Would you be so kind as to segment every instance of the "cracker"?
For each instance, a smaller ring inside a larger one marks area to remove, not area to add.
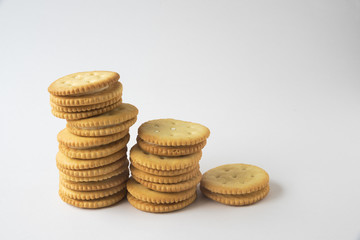
[[[59,142],[59,143],[71,148],[88,148],[95,147],[108,144],[113,142],[119,140],[124,137],[128,134],[128,131],[125,131],[111,135],[99,137],[86,137],[78,136],[73,134],[66,128],[65,128],[58,133],[57,138]]]
[[[139,137],[146,142],[151,143],[158,145],[165,146],[181,146],[194,145],[205,141],[209,137],[210,133],[209,129],[201,124],[195,123],[172,119],[158,119],[156,120],[152,120],[144,123],[139,127],[138,132]]]
[[[87,105],[79,106],[61,106],[54,103],[50,102],[51,107],[56,111],[61,112],[73,113],[80,112],[84,112],[93,110],[103,108],[116,103],[121,102],[122,102],[122,98],[120,97],[115,97],[115,98],[108,100],[108,101],[96,104]]]
[[[162,213],[175,211],[184,208],[194,202],[196,198],[196,192],[194,195],[187,199],[183,201],[175,203],[165,204],[156,204],[140,200],[134,197],[129,193],[128,192],[127,197],[127,198],[130,204],[139,210],[147,212],[156,213]]]
[[[146,187],[151,189],[155,191],[164,192],[179,192],[187,190],[197,186],[201,179],[201,173],[199,172],[200,173],[193,178],[187,181],[171,184],[162,184],[145,181],[135,176],[132,176],[135,180]]]
[[[81,182],[75,182],[67,180],[60,176],[59,178],[63,186],[64,186],[69,189],[76,191],[93,191],[102,190],[114,187],[126,182],[129,176],[129,171],[127,170],[122,173],[105,180],[101,181]]]
[[[67,203],[76,207],[83,208],[89,208],[93,209],[107,207],[113,205],[121,200],[125,197],[126,193],[126,189],[123,190],[113,195],[103,198],[92,200],[77,200],[66,197],[66,196],[59,192],[59,195],[62,200]]]
[[[85,119],[70,121],[68,121],[69,126],[72,127],[86,129],[97,127],[107,127],[117,125],[134,118],[136,117],[138,113],[138,109],[134,106],[130,104],[124,103],[122,103],[111,111],[95,117]]]
[[[119,124],[113,126],[105,127],[95,127],[87,129],[72,127],[68,122],[67,127],[69,131],[76,135],[89,137],[94,136],[105,136],[117,133],[123,131],[127,130],[136,122],[137,118],[136,117]]]
[[[78,96],[56,96],[51,94],[50,97],[50,102],[60,106],[81,106],[97,104],[105,102],[118,97],[121,97],[123,88],[121,83],[119,82],[115,82],[115,83],[111,85],[106,89],[103,91],[88,95]]]
[[[235,195],[229,194],[224,194],[214,193],[202,187],[201,188],[202,193],[207,197],[215,201],[228,205],[239,206],[252,204],[264,198],[265,198],[269,191],[269,185],[266,186],[266,187],[257,191],[245,194],[239,194]]]
[[[118,73],[114,72],[106,71],[92,71],[88,72],[80,72],[67,75],[58,79],[51,84],[48,88],[48,90],[51,94],[60,96],[73,95],[78,95],[89,94],[104,90],[110,86],[113,83],[119,80],[120,77]]]
[[[130,168],[132,176],[148,182],[158,183],[165,184],[171,184],[183,182],[191,179],[198,175],[202,175],[198,169],[195,169],[187,173],[175,176],[159,176],[147,173],[140,170],[131,165]]]
[[[61,172],[69,176],[80,177],[90,177],[103,175],[111,172],[123,166],[124,165],[128,165],[128,161],[126,155],[125,157],[110,164],[103,166],[95,168],[87,169],[75,170],[65,169],[58,165],[57,166],[60,172]]]
[[[111,155],[105,157],[94,159],[86,159],[86,160],[70,158],[65,155],[60,151],[57,153],[56,158],[56,165],[64,169],[71,169],[75,170],[88,169],[95,168],[110,164],[120,159],[125,156],[126,156],[127,151],[127,147],[124,147],[124,148],[117,152]]]
[[[119,192],[125,188],[126,184],[124,183],[114,187],[102,190],[90,191],[76,191],[66,188],[60,181],[59,188],[59,192],[63,195],[69,198],[79,200],[90,200],[102,198],[110,196]]]
[[[97,109],[89,111],[84,112],[72,113],[59,112],[53,109],[51,111],[54,116],[62,119],[71,120],[77,120],[91,117],[99,115],[110,111],[121,105],[121,101],[117,103],[113,104],[100,109]]]
[[[187,173],[195,169],[199,169],[199,164],[195,164],[187,168],[175,170],[165,171],[149,168],[148,168],[137,163],[132,161],[132,165],[138,169],[144,172],[155,175],[160,176],[175,176]]]
[[[125,147],[128,142],[130,137],[128,133],[125,137],[115,142],[105,145],[97,147],[86,149],[78,149],[70,148],[62,144],[59,144],[59,150],[65,155],[70,158],[87,159],[91,159],[100,158],[111,155],[112,154],[120,150]]]
[[[137,139],[137,143],[142,150],[151,154],[162,156],[180,156],[189,155],[194,153],[199,152],[204,148],[206,144],[206,140],[197,144],[193,145],[185,146],[162,146],[149,143],[145,142],[145,141],[138,137]]]
[[[128,164],[125,164],[119,168],[109,173],[103,175],[90,177],[80,177],[70,176],[65,174],[60,171],[59,170],[60,177],[66,180],[74,182],[87,182],[100,181],[105,180],[117,175],[121,174],[126,171],[128,170]]]
[[[269,176],[266,171],[256,166],[245,164],[227,164],[212,169],[206,172],[203,176],[201,182],[201,186],[212,192],[216,193],[225,194],[244,194],[260,190],[267,186],[269,182]]]
[[[148,168],[150,168],[165,171],[182,169],[187,168],[196,164],[199,162],[202,156],[202,152],[200,151],[196,153],[190,155],[170,157],[164,156],[153,155],[143,151],[137,144],[132,147],[130,151],[130,157],[132,161],[137,163]]]
[[[196,192],[196,187],[187,190],[182,192],[170,193],[157,192],[147,188],[137,182],[132,178],[131,177],[127,183],[127,189],[130,194],[134,197],[142,201],[154,203],[159,204],[166,204],[179,202],[187,199],[194,195]]]

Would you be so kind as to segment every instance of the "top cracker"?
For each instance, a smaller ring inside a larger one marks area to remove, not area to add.
[[[208,138],[210,134],[210,130],[206,127],[200,124],[178,120],[172,119],[159,119],[146,122],[141,125],[138,130],[138,134],[140,138],[149,143],[155,144],[163,146],[182,146],[193,145],[204,141]]]
[[[62,77],[55,81],[49,86],[48,90],[51,94],[61,96],[75,95],[90,94],[98,92],[103,90],[109,87],[113,83],[118,81],[120,77],[118,73],[109,71],[91,71],[89,72],[83,72],[75,73]]]

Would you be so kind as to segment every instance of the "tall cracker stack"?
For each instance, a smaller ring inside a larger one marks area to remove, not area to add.
[[[200,124],[171,119],[159,119],[146,122],[139,127],[138,132],[137,144],[130,151],[131,170],[132,178],[128,181],[127,186],[128,193],[127,198],[131,205],[140,210],[150,212],[169,212],[181,209],[191,204],[196,198],[196,188],[201,179],[201,173],[199,170],[199,162],[202,156],[202,149],[206,144],[206,140],[209,136],[210,132],[208,128]]]
[[[118,73],[106,71],[94,71],[70,74],[55,81],[48,88],[53,115],[67,120],[67,127],[58,133],[57,138],[59,142],[59,151],[56,156],[56,163],[60,173],[59,194],[62,200],[74,206],[84,208],[100,208],[112,205],[123,199],[126,194],[125,186],[129,176],[127,154],[127,144],[129,140],[129,128],[136,122],[138,109],[130,104],[122,103],[122,84],[118,81],[120,77]]]

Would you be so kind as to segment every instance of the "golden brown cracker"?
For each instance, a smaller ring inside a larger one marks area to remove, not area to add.
[[[58,133],[57,138],[59,143],[71,148],[90,148],[108,144],[116,141],[119,140],[124,137],[128,134],[128,131],[125,131],[106,136],[96,137],[86,137],[78,136],[72,133],[66,128],[65,128]]]
[[[65,155],[70,158],[87,159],[91,159],[100,158],[111,155],[112,154],[120,150],[125,147],[128,142],[130,137],[128,133],[125,137],[119,140],[109,144],[97,147],[86,149],[80,149],[70,148],[62,144],[59,144],[59,150]]]
[[[142,201],[134,197],[130,194],[128,192],[127,197],[127,198],[130,204],[139,210],[147,212],[156,213],[163,213],[175,211],[184,208],[194,202],[196,198],[196,192],[194,195],[187,199],[183,201],[175,203],[165,204],[157,204],[151,203],[144,201]]]
[[[202,187],[201,188],[202,193],[207,197],[215,201],[228,205],[239,206],[252,204],[264,198],[265,198],[269,191],[269,184],[265,187],[257,191],[245,194],[239,194],[235,195],[231,194],[224,194],[214,193]]]
[[[193,145],[185,146],[162,146],[149,143],[145,142],[145,141],[138,137],[137,139],[137,143],[140,148],[144,151],[154,155],[165,156],[181,156],[193,154],[199,152],[204,148],[206,144],[206,140],[197,144]]]
[[[142,180],[149,182],[164,184],[171,184],[183,182],[191,179],[200,174],[201,174],[199,170],[198,169],[194,169],[194,170],[187,173],[175,176],[159,176],[147,173],[140,170],[131,165],[130,168],[132,176],[133,176]]]
[[[85,95],[79,96],[58,96],[50,94],[50,102],[51,102],[59,106],[84,106],[97,104],[109,101],[112,99],[121,97],[123,88],[121,83],[120,82],[116,82],[112,84],[108,87],[108,88],[102,91],[92,94]]]
[[[227,164],[211,169],[204,174],[201,182],[201,186],[212,192],[216,193],[225,194],[244,194],[260,190],[267,186],[269,182],[269,176],[266,171],[256,166],[247,164]]]
[[[73,127],[68,123],[67,125],[67,129],[72,133],[79,136],[93,137],[100,136],[105,136],[114,134],[123,131],[128,131],[129,128],[136,122],[137,118],[136,117],[117,125],[106,127],[91,127],[86,129]]]
[[[114,187],[126,182],[129,177],[129,172],[130,171],[126,170],[124,172],[118,175],[112,177],[105,180],[100,181],[80,182],[75,182],[67,180],[60,175],[60,180],[63,185],[64,186],[69,189],[76,191],[93,191],[102,190]]]
[[[67,75],[58,79],[51,84],[48,88],[48,90],[51,94],[60,96],[79,95],[89,94],[101,91],[109,87],[113,83],[119,80],[120,76],[117,72],[103,71],[91,71],[89,72],[80,72]]]
[[[201,173],[200,173],[193,178],[183,182],[171,184],[164,184],[156,183],[145,181],[135,176],[132,176],[135,180],[146,187],[151,189],[155,191],[164,192],[179,192],[187,190],[197,186],[201,179]]]
[[[202,152],[200,151],[196,153],[184,156],[177,156],[173,157],[161,156],[156,155],[145,152],[136,144],[132,148],[130,152],[130,157],[132,162],[135,162],[147,168],[158,169],[156,170],[166,171],[184,169],[197,164],[201,160]]]
[[[138,132],[139,137],[145,141],[145,142],[163,146],[183,146],[194,145],[205,141],[209,137],[210,133],[209,129],[201,124],[195,123],[172,119],[156,119],[144,123],[139,127]]]
[[[127,189],[130,194],[136,198],[142,201],[159,204],[166,204],[179,202],[187,199],[194,195],[196,191],[196,187],[180,192],[171,193],[167,193],[154,191],[144,186],[137,182],[132,178],[131,177],[127,183]]]
[[[83,208],[89,208],[93,209],[107,207],[113,205],[121,200],[125,197],[126,193],[126,189],[123,189],[123,190],[113,195],[103,198],[92,200],[77,200],[66,197],[66,196],[59,192],[59,195],[62,200],[67,203],[76,207]]]

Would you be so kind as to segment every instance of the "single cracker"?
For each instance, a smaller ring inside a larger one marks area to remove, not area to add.
[[[206,189],[210,191],[215,193],[226,194],[244,194],[260,190],[267,186],[269,182],[269,176],[266,171],[256,166],[245,164],[227,164],[212,169],[206,172],[203,176],[201,182],[201,186]]]
[[[84,112],[89,111],[97,109],[100,109],[119,102],[122,102],[122,98],[120,97],[115,97],[115,98],[108,100],[108,101],[96,104],[87,105],[79,106],[61,106],[54,103],[50,102],[51,107],[55,110],[59,112],[65,112],[69,113]]]
[[[129,177],[129,172],[127,169],[126,171],[118,175],[112,177],[108,179],[102,181],[82,182],[75,182],[67,180],[60,176],[59,179],[63,186],[64,186],[69,189],[76,191],[93,191],[102,190],[114,187],[126,182]]]
[[[137,182],[132,178],[131,177],[127,183],[127,189],[130,194],[134,197],[142,201],[159,204],[165,204],[174,203],[186,200],[192,196],[196,193],[196,187],[190,189],[182,192],[170,193],[157,192],[145,187]]]
[[[202,173],[197,169],[194,169],[193,171],[183,174],[175,176],[159,176],[147,173],[140,170],[131,165],[130,168],[132,176],[133,176],[139,179],[149,182],[164,184],[171,184],[183,182],[189,180]]]
[[[132,161],[137,163],[148,168],[150,168],[165,171],[182,169],[187,168],[196,164],[199,162],[202,156],[202,152],[200,151],[196,153],[190,155],[173,157],[160,156],[151,154],[144,152],[136,143],[130,151],[130,157]]]
[[[194,195],[187,199],[183,201],[175,203],[165,204],[155,204],[140,200],[134,197],[129,193],[128,192],[127,197],[127,198],[130,204],[139,210],[147,212],[156,213],[161,213],[172,212],[184,208],[192,203],[196,200],[196,192]]]
[[[56,158],[56,164],[63,169],[70,169],[75,170],[88,169],[95,168],[110,164],[126,156],[127,151],[127,147],[124,147],[124,148],[117,152],[111,155],[105,157],[94,159],[89,159],[85,160],[79,159],[70,158],[65,155],[60,151],[57,153]]]
[[[165,171],[149,168],[148,168],[137,163],[133,161],[132,160],[132,165],[138,169],[144,172],[155,175],[160,176],[176,176],[190,172],[195,169],[199,169],[199,165],[198,163],[191,166],[187,168],[175,170]]]
[[[78,136],[73,134],[66,128],[58,132],[57,139],[59,143],[71,148],[88,148],[95,147],[108,144],[113,142],[119,140],[124,137],[128,134],[128,131],[125,131],[111,135],[99,137],[86,137]]]
[[[113,126],[105,127],[93,127],[85,129],[84,128],[80,128],[72,127],[68,122],[67,126],[68,130],[74,134],[80,136],[92,137],[93,136],[105,136],[114,134],[123,131],[127,130],[136,122],[137,118],[136,117],[119,124]]]
[[[77,200],[66,197],[66,196],[59,192],[59,195],[62,200],[67,203],[76,207],[83,208],[89,208],[93,209],[107,207],[113,205],[121,200],[125,197],[126,193],[126,189],[123,190],[115,194],[108,197],[98,199],[94,200]]]
[[[178,183],[170,184],[162,184],[145,181],[135,176],[132,176],[135,180],[146,187],[151,189],[155,191],[164,192],[179,192],[187,190],[196,186],[200,182],[201,178],[201,174],[199,171],[199,174],[190,180]]]
[[[63,195],[69,198],[77,200],[90,200],[102,198],[110,196],[119,192],[125,188],[127,184],[123,183],[114,187],[102,190],[92,191],[76,191],[66,188],[60,181],[59,188],[59,192]]]
[[[245,194],[231,195],[233,194],[224,194],[214,193],[202,187],[201,188],[202,193],[207,197],[215,201],[228,205],[239,206],[252,204],[264,198],[265,198],[269,191],[269,185],[266,186],[266,187],[257,191]]]
[[[58,79],[51,84],[48,88],[48,90],[51,94],[60,96],[77,95],[89,94],[101,91],[109,87],[113,83],[119,80],[120,77],[118,73],[114,72],[106,71],[92,71],[90,72],[80,72],[67,75]]]
[[[54,109],[51,110],[52,114],[56,117],[63,119],[70,120],[77,120],[91,117],[99,115],[110,111],[122,104],[121,102],[117,102],[117,103],[107,106],[103,108],[93,110],[84,112],[72,113],[59,112]]]
[[[119,168],[109,173],[103,175],[90,177],[76,177],[67,175],[59,171],[60,177],[66,180],[74,182],[87,182],[100,181],[105,180],[117,175],[121,174],[129,169],[127,163]]]
[[[100,158],[111,155],[112,154],[120,150],[125,147],[128,142],[130,138],[129,134],[128,133],[125,137],[115,142],[105,145],[97,147],[86,149],[80,149],[70,148],[62,144],[59,144],[59,150],[65,155],[70,158],[87,159],[91,159]]]
[[[90,129],[94,127],[105,127],[117,125],[134,118],[136,117],[138,113],[138,109],[134,106],[130,104],[124,103],[122,103],[111,111],[95,117],[73,121],[67,121],[71,128],[72,127],[84,129]]]
[[[115,98],[118,98],[122,96],[122,94],[123,88],[121,83],[119,82],[115,82],[106,89],[100,92],[94,93],[94,94],[79,96],[57,96],[50,94],[50,102],[60,106],[67,106],[69,107],[74,106],[84,106],[97,104],[109,101]]]
[[[142,150],[151,154],[162,156],[181,156],[188,155],[199,152],[204,148],[206,144],[206,140],[197,144],[193,145],[185,146],[162,146],[149,143],[145,142],[145,141],[138,137],[137,139],[137,143]]]
[[[209,137],[210,133],[209,129],[201,124],[195,123],[172,119],[158,119],[156,120],[152,120],[144,123],[139,127],[138,132],[139,137],[146,142],[151,143],[158,145],[165,146],[181,146],[194,145],[205,141]]]
[[[65,169],[58,165],[57,166],[60,172],[61,172],[69,176],[80,177],[91,177],[103,175],[111,172],[123,166],[128,164],[128,161],[126,155],[125,157],[110,164],[96,168],[89,169],[75,170]]]

